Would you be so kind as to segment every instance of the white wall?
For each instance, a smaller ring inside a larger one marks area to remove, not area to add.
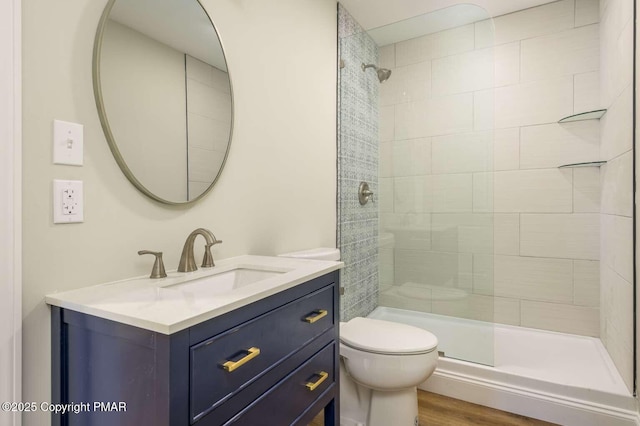
[[[0,195],[3,201],[0,205],[0,295],[0,363],[0,401],[21,401],[21,367],[22,363],[21,314],[22,279],[21,274],[21,183],[21,50],[21,0],[13,0],[0,3],[0,60],[3,65],[0,69]],[[20,414],[0,411],[0,424],[16,426],[20,425]]]
[[[602,190],[601,229],[601,339],[630,390],[633,385],[633,201],[633,41],[634,34],[633,2],[628,0],[600,0],[601,76],[601,105],[609,110],[601,121],[601,158],[609,162],[601,170]]]
[[[226,52],[235,95],[234,136],[227,164],[218,184],[205,199],[190,208],[166,207],[143,196],[127,181],[112,158],[101,129],[93,98],[91,75],[91,56],[96,26],[106,1],[55,2],[36,0],[23,4],[24,70],[24,249],[25,269],[23,301],[24,319],[24,401],[48,401],[50,397],[49,308],[42,302],[45,294],[148,273],[152,260],[136,256],[139,249],[163,250],[167,269],[175,269],[186,235],[196,227],[208,227],[225,243],[214,248],[214,258],[225,258],[245,253],[271,254],[317,246],[335,246],[336,213],[336,141],[335,137],[336,7],[333,0],[282,0],[274,3],[257,0],[207,0],[202,2],[218,27]],[[51,121],[56,118],[85,124],[85,165],[80,168],[51,165]],[[84,180],[85,224],[52,225],[50,184],[53,178]],[[47,424],[48,415],[25,415],[26,426]]]
[[[128,166],[135,176],[149,191],[166,200],[174,201],[187,200],[187,132],[185,82],[185,54],[109,18],[105,25],[100,62],[101,84],[105,109],[110,127],[120,151]]]
[[[396,233],[395,277],[383,270],[380,276],[397,284],[419,282],[463,289],[471,294],[461,302],[438,301],[437,295],[422,302],[423,311],[594,336],[599,335],[599,236],[600,180],[598,168],[558,170],[561,164],[600,160],[598,121],[560,125],[556,122],[562,117],[598,107],[599,31],[598,0],[564,0],[380,48],[381,66],[394,70],[390,80],[381,86],[381,228]],[[388,301],[381,293],[381,303],[402,304],[395,296]]]

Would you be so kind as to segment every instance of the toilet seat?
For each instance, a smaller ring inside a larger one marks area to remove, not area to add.
[[[436,336],[426,330],[409,325],[367,318],[357,317],[348,322],[340,324],[340,341],[344,344],[355,349],[366,352],[387,355],[413,355],[429,353],[435,350],[438,342]]]

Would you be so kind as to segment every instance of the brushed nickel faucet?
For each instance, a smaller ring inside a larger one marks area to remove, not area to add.
[[[203,259],[202,267],[211,267],[215,266],[214,263],[211,248],[213,245],[222,243],[222,241],[217,239],[211,231],[203,228],[198,228],[191,233],[186,240],[183,249],[178,268],[178,272],[191,272],[198,269],[195,262],[194,253],[194,243],[195,239],[198,235],[202,235],[206,239],[205,251]]]
[[[152,279],[156,279],[163,278],[167,277],[163,261],[163,252],[157,252],[146,250],[142,250],[137,252],[140,255],[150,254],[155,256],[155,259],[150,277]]]

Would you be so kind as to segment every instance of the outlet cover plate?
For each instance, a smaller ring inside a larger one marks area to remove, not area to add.
[[[83,208],[83,181],[58,180],[53,180],[53,223],[75,223],[84,221]]]

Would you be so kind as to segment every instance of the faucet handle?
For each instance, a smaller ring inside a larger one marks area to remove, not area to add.
[[[163,257],[162,259],[163,253],[161,252],[157,252],[146,250],[137,251],[139,255],[151,254],[155,256],[155,259],[150,277],[152,279],[163,278],[167,276],[163,262]]]
[[[211,247],[216,244],[221,244],[223,240],[217,240],[214,236],[214,240],[212,243],[208,244],[205,245],[205,250],[203,260],[201,267],[213,267],[215,266],[213,258],[211,251]]]

